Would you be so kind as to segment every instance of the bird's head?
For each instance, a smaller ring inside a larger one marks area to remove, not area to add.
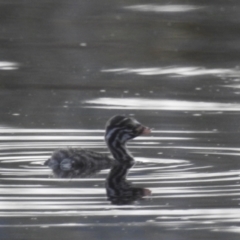
[[[140,135],[147,134],[151,132],[150,128],[147,127],[138,122],[137,120],[131,117],[128,117],[120,115],[116,115],[108,120],[106,125],[106,129],[105,138],[106,142],[117,140],[119,142],[123,143]]]

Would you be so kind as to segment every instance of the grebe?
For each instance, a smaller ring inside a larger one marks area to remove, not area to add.
[[[55,176],[62,177],[79,177],[88,176],[91,174],[101,170],[111,168],[111,170],[106,181],[106,189],[109,200],[117,204],[123,204],[139,198],[146,195],[150,195],[150,190],[146,189],[133,187],[125,180],[129,169],[134,165],[134,159],[130,152],[127,150],[126,145],[127,141],[141,135],[150,133],[152,131],[149,128],[143,125],[133,118],[120,115],[117,115],[108,120],[106,124],[105,139],[107,145],[113,157],[113,158],[107,155],[88,150],[75,148],[64,149],[60,149],[54,152],[50,158],[43,164],[48,166],[52,169]]]

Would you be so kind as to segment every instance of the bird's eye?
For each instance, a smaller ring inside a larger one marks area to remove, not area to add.
[[[129,129],[133,129],[134,128],[132,124],[128,124],[127,127]]]

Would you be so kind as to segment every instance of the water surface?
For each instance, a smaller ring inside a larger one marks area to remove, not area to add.
[[[47,239],[150,239],[239,239],[240,228],[239,221],[240,180],[239,159],[239,117],[240,105],[239,34],[237,30],[240,22],[238,1],[170,1],[153,2],[135,1],[66,1],[14,1],[0,1],[1,6],[0,71],[1,76],[0,129],[0,238],[28,240]],[[105,181],[109,169],[89,177],[74,179],[52,178],[50,170],[42,165],[54,149],[65,147],[82,147],[104,153],[108,152],[103,139],[105,122],[114,114],[124,114],[136,117],[139,121],[153,129],[152,135],[140,137],[130,142],[128,146],[137,161],[127,178],[135,185],[151,189],[152,195],[130,205],[113,206],[106,198]]]

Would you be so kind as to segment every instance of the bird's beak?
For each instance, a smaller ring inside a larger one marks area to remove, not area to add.
[[[151,133],[151,129],[145,126],[142,125],[140,126],[139,127],[137,130],[139,133],[139,135],[143,135]]]
[[[151,133],[151,129],[145,126],[143,126],[142,135],[149,134]]]

